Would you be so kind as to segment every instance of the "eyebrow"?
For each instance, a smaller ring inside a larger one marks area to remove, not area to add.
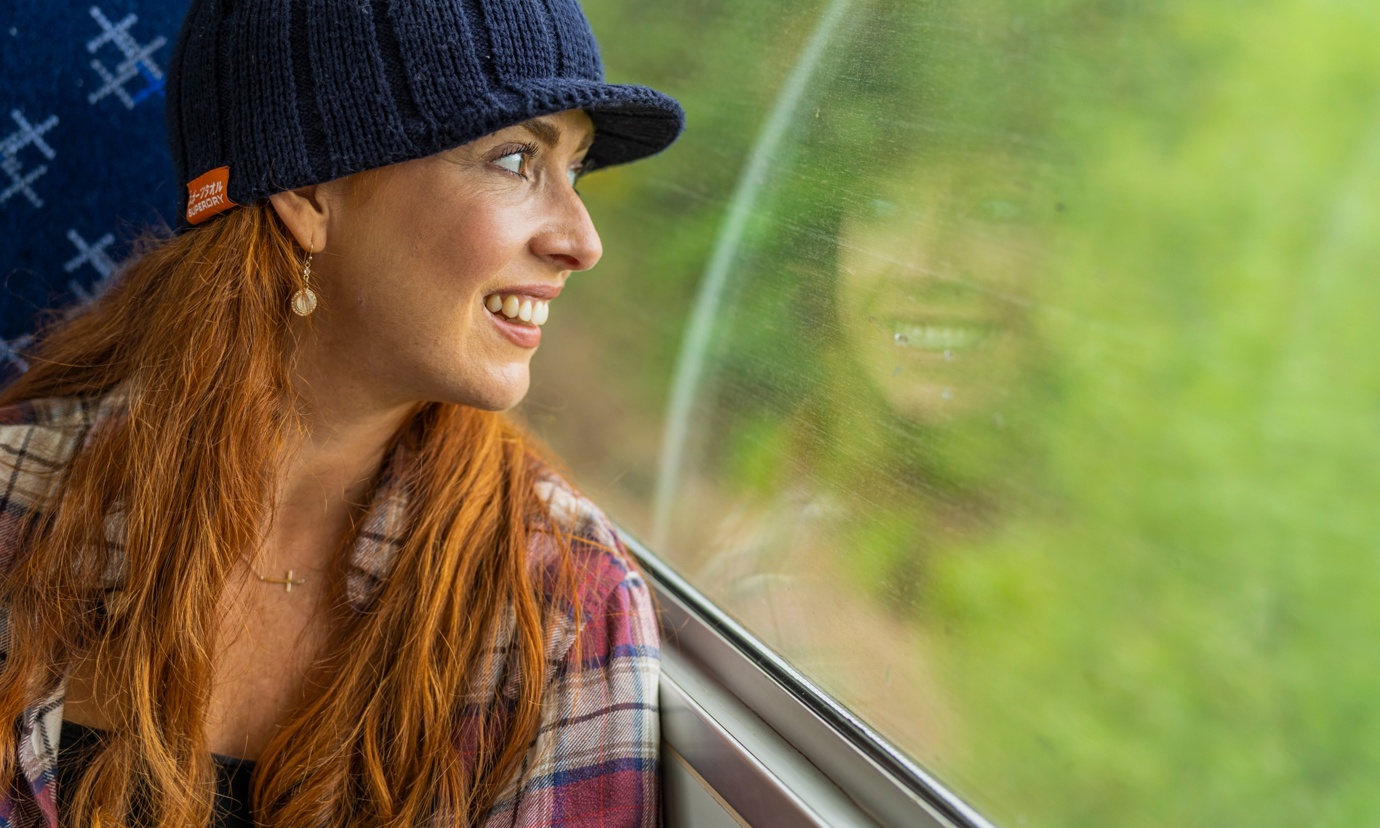
[[[551,122],[537,117],[524,122],[518,125],[531,133],[540,141],[553,149],[559,144],[562,134],[562,130]],[[595,136],[590,132],[576,151],[584,151],[592,145]]]

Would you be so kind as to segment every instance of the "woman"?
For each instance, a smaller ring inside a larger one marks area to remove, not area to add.
[[[572,183],[583,171],[642,158],[669,145],[683,126],[679,105],[651,89],[603,84],[597,45],[575,0],[333,3],[193,2],[169,70],[169,133],[178,176],[188,187],[182,231],[138,255],[105,299],[41,337],[28,372],[0,396],[0,525],[1,713],[17,723],[0,738],[0,825],[555,825],[656,823],[656,629],[646,589],[606,519],[540,462],[530,438],[498,413],[522,399],[541,326],[569,274],[594,266],[602,247]]]

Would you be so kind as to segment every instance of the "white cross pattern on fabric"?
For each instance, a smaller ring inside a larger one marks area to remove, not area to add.
[[[34,207],[42,208],[45,202],[32,187],[33,183],[48,171],[46,163],[26,171],[18,154],[23,149],[32,147],[49,160],[55,159],[55,151],[42,137],[60,122],[57,116],[50,116],[36,126],[27,120],[18,109],[11,111],[10,116],[19,129],[0,139],[0,167],[10,179],[9,185],[0,191],[0,205],[4,204],[14,195],[22,192]]]
[[[78,249],[78,255],[64,263],[64,271],[70,274],[87,264],[96,270],[100,278],[88,288],[75,278],[69,282],[69,289],[83,302],[90,302],[102,295],[111,284],[115,270],[115,264],[106,251],[115,241],[114,234],[107,233],[94,243],[89,243],[74,229],[69,229],[66,234],[68,239]]]
[[[20,355],[19,350],[28,347],[32,342],[32,335],[24,335],[8,342],[0,338],[0,365],[10,364],[15,366],[22,372],[27,370],[29,366],[26,360]]]
[[[103,29],[103,33],[87,41],[86,48],[93,55],[107,44],[112,44],[119,49],[124,58],[110,70],[98,59],[91,61],[92,69],[100,76],[105,84],[87,97],[91,105],[112,94],[119,98],[127,109],[131,109],[150,96],[163,94],[165,82],[164,71],[151,55],[166,44],[166,38],[161,36],[141,46],[128,30],[139,20],[132,12],[113,25],[99,7],[91,6],[90,15]],[[124,85],[141,76],[146,82],[145,86],[131,95]]]

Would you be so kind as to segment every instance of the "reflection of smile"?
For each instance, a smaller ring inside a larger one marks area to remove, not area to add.
[[[927,351],[959,351],[973,347],[984,341],[990,333],[990,328],[980,325],[958,322],[935,323],[913,322],[903,322],[897,319],[893,323],[893,340],[898,346]]]
[[[940,275],[943,271],[887,269],[877,273],[854,267],[846,284],[861,301],[850,329],[870,334],[856,340],[858,357],[894,409],[913,421],[939,422],[991,410],[1008,387],[1019,360],[1012,348],[1018,348],[1004,296],[985,283]]]

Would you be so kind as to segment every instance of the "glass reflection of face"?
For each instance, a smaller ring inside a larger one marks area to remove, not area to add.
[[[897,414],[915,422],[938,424],[979,416],[1000,417],[1000,405],[1021,374],[1029,276],[1032,272],[1026,193],[1009,163],[977,157],[891,181],[871,203],[844,220],[839,240],[840,302],[848,346],[870,381]]]

